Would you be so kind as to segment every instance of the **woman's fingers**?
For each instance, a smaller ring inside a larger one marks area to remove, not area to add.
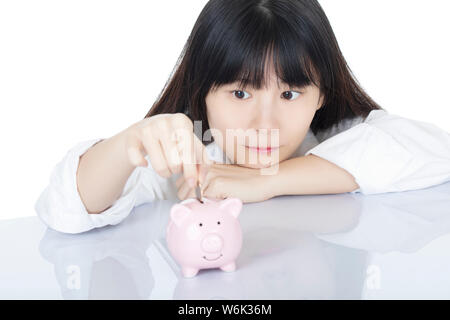
[[[185,130],[184,134],[178,131],[178,141],[179,139],[178,146],[180,151],[183,171],[183,175],[186,181],[190,187],[194,187],[196,185],[197,177],[196,161],[194,145],[196,136],[189,130]]]
[[[187,196],[187,198],[196,198],[195,189],[196,188],[191,188]]]
[[[199,182],[202,186],[206,185],[206,180],[209,169],[211,166],[203,164],[197,164],[197,169],[199,173]]]
[[[185,181],[184,177],[182,175],[176,180],[175,184],[177,189],[179,189],[181,186]]]
[[[183,176],[181,175],[175,182],[177,190],[177,194],[180,200],[184,200],[188,198],[194,198],[196,197],[195,190],[194,188],[190,188]]]
[[[197,160],[195,165],[197,174],[197,180],[199,184],[203,185],[203,183],[206,177],[209,167],[215,163],[214,161],[210,159],[208,154],[207,149],[203,143],[202,143],[196,136],[194,140],[195,152],[195,157]]]
[[[194,135],[195,137],[195,147],[196,155],[196,159],[201,159],[195,163],[207,166],[214,164],[214,161],[210,159],[205,145]]]
[[[178,189],[178,190],[177,194],[180,200],[184,200],[188,198],[195,198],[195,189],[190,187],[187,182],[183,179],[183,181],[181,185]]]
[[[185,200],[187,195],[189,191],[189,187],[187,183],[183,182],[183,183],[178,189],[177,195],[180,200]]]
[[[143,147],[140,141],[137,137],[131,136],[127,138],[126,145],[128,156],[129,159],[131,164],[135,166],[146,166],[149,164],[148,163],[143,153]]]
[[[184,114],[178,113],[176,114],[158,115],[144,121],[138,126],[132,128],[137,128],[133,134],[135,139],[131,139],[127,148],[130,160],[134,165],[149,165],[144,154],[148,154],[152,167],[156,173],[163,177],[168,178],[172,175],[183,171],[183,175],[188,185],[193,189],[201,179],[198,164],[207,166],[215,163],[209,157],[206,148],[193,132],[193,125],[191,119]]]
[[[162,148],[164,152],[168,168],[170,170],[171,174],[175,174],[180,172],[182,167],[182,162],[176,140],[174,134],[173,135],[162,137],[160,140]]]
[[[178,148],[179,152],[180,152],[183,170],[183,175],[187,182],[191,187],[195,187],[199,181],[199,177],[198,164],[213,163],[209,158],[206,148],[203,144],[194,133],[190,127],[185,127],[176,129],[176,134],[178,138]]]
[[[213,170],[211,170],[212,166],[201,166],[199,170],[200,170],[202,179],[201,182],[201,186],[202,194],[206,194],[206,190],[208,189],[210,182],[214,179],[215,175]]]
[[[149,157],[153,170],[158,174],[163,177],[168,178],[172,175],[168,167],[167,161],[164,154],[163,149],[158,139],[155,139],[151,134],[147,134],[142,138],[142,142],[147,154]]]

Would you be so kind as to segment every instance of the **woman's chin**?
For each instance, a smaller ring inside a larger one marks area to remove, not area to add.
[[[268,168],[274,165],[276,165],[276,163],[262,164],[258,163],[254,164],[247,163],[243,164],[240,164],[238,163],[239,166],[251,169],[261,169]]]

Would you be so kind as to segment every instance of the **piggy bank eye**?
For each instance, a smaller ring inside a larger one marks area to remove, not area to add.
[[[219,221],[217,221],[217,224],[220,225],[222,223]]]
[[[199,225],[201,228],[203,224],[201,223],[199,223]]]

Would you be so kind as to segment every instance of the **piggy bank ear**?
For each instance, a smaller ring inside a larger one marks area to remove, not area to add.
[[[220,203],[219,208],[225,211],[230,214],[234,217],[237,218],[239,215],[241,211],[243,205],[241,200],[238,198],[227,198],[229,199],[222,200]]]
[[[170,216],[171,220],[177,225],[180,226],[184,219],[191,213],[191,209],[182,204],[174,204],[171,209]]]

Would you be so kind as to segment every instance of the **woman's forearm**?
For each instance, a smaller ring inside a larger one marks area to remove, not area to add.
[[[345,170],[323,158],[311,154],[307,156],[292,158],[279,163],[279,173],[273,176],[275,196],[284,195],[321,194],[334,194],[350,192],[359,188],[353,176]]]
[[[120,196],[127,180],[135,168],[128,159],[125,146],[125,136],[123,132],[109,138],[101,141],[93,146],[84,153],[80,158],[77,174],[77,186],[81,199],[89,213],[99,213],[110,207]]]

